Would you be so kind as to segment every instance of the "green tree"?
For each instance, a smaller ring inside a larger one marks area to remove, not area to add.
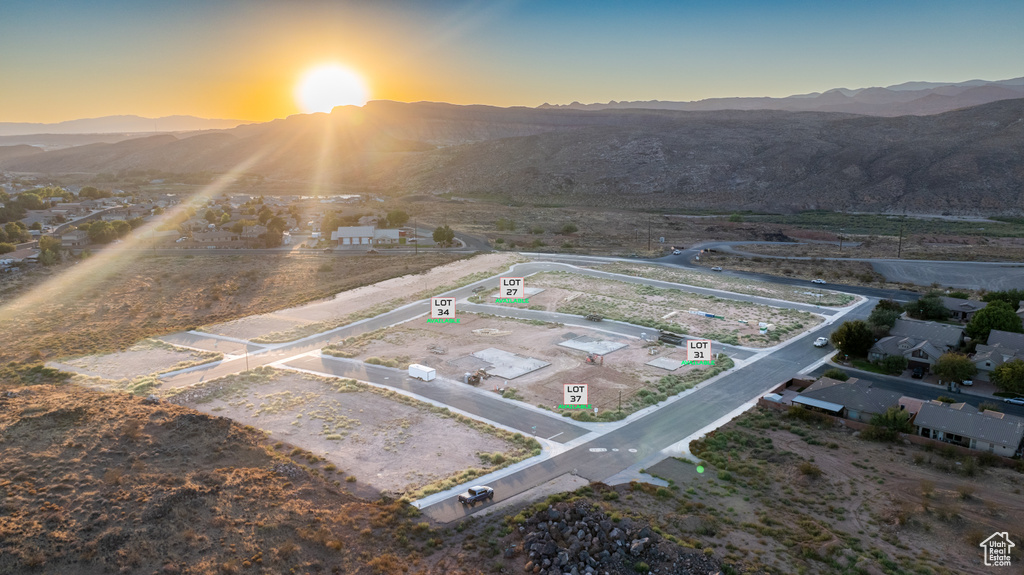
[[[111,192],[98,189],[92,186],[86,186],[81,189],[78,194],[79,198],[92,199],[110,198],[113,194]]]
[[[265,225],[274,215],[272,211],[267,206],[263,206],[260,210],[257,215],[257,219],[261,225]]]
[[[857,357],[864,357],[874,343],[874,338],[873,333],[869,325],[864,320],[854,320],[845,322],[835,331],[831,334],[831,341],[836,348],[846,355]]]
[[[102,221],[98,221],[90,225],[87,232],[91,243],[105,244],[110,242],[117,238],[117,233],[113,226],[110,222]]]
[[[891,430],[896,432],[909,433],[914,432],[914,427],[910,420],[910,413],[898,406],[891,406],[883,413],[873,416],[870,421],[871,425]]]
[[[16,246],[13,244],[4,242],[6,243],[0,243],[0,254],[4,254],[16,251]]]
[[[890,299],[883,299],[878,302],[874,310],[880,310],[878,309],[896,311],[900,312],[904,311],[902,305],[894,300]]]
[[[122,238],[126,236],[130,233],[132,228],[128,222],[123,220],[116,220],[111,223],[111,227],[112,227],[117,238]]]
[[[976,312],[965,328],[965,332],[972,340],[987,341],[990,331],[994,329],[1015,333],[1024,333],[1024,326],[1020,317],[1016,315],[1016,309],[1007,302],[1001,300],[997,300],[990,303],[984,308]]]
[[[402,227],[408,222],[409,218],[408,214],[401,210],[392,210],[387,213],[386,222],[388,227]]]
[[[212,209],[208,209],[204,215],[204,219],[210,223],[214,223],[218,221],[218,217],[216,212]]]
[[[848,374],[837,368],[831,368],[823,373],[823,377],[827,377],[833,379],[841,381],[846,381],[850,378]]]
[[[890,355],[882,360],[880,363],[881,367],[891,374],[898,374],[907,369],[909,363],[907,358],[901,355]]]
[[[38,257],[38,261],[44,266],[48,267],[59,263],[60,259],[59,254],[51,251],[41,251]]]
[[[1009,289],[1011,290],[989,292],[984,295],[981,299],[986,302],[1003,301],[1016,308],[1019,304],[1019,302],[1024,301],[1024,289]]]
[[[138,228],[145,224],[145,220],[140,217],[136,217],[129,220],[128,219],[128,223],[133,230]]]
[[[231,216],[227,213],[223,213],[220,218],[219,224],[222,225],[229,223],[231,219]]]
[[[444,225],[435,229],[433,233],[433,239],[436,244],[443,246],[449,246],[453,242],[455,234],[453,230],[448,225]]]
[[[973,362],[966,355],[952,352],[947,352],[941,356],[935,365],[933,366],[932,371],[944,381],[951,381],[960,382],[968,379],[972,379],[977,372],[977,368]]]
[[[31,230],[38,230],[36,231],[42,230],[42,226],[41,222],[37,221],[33,223],[29,226],[30,231]]]
[[[1014,359],[1002,364],[992,371],[991,379],[996,386],[1002,391],[1024,395],[1024,362],[1020,359]]]
[[[900,316],[902,312],[889,309],[883,309],[878,306],[876,306],[869,316],[868,321],[871,324],[883,328],[887,331],[893,327],[896,321]]]
[[[45,203],[40,196],[32,192],[23,192],[11,201],[18,206],[26,210],[42,210],[47,208],[48,204]]]
[[[577,232],[578,228],[575,224],[570,222],[564,225],[561,229],[561,233],[564,235],[572,234]]]
[[[916,319],[929,320],[943,320],[948,319],[950,314],[948,309],[943,305],[937,292],[930,292],[915,302],[908,302],[904,307],[905,311],[912,317]]]
[[[61,247],[61,239],[50,236],[41,236],[39,240],[39,247],[40,251],[48,251],[59,252]]]

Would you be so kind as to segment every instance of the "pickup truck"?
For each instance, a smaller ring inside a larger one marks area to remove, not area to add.
[[[487,486],[475,486],[468,489],[468,491],[458,496],[458,501],[463,504],[469,504],[474,507],[477,501],[492,500],[494,495],[493,489]]]
[[[598,322],[603,320],[603,316],[599,314],[589,314],[585,316],[585,320]]]

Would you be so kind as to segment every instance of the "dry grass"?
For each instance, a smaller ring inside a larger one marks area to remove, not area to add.
[[[294,306],[364,285],[425,270],[455,260],[456,256],[437,254],[342,259],[327,272],[317,271],[323,260],[262,254],[257,256],[145,256],[118,264],[122,267],[115,275],[99,275],[67,285],[46,284],[75,269],[67,263],[55,273],[49,270],[27,274],[4,288],[2,295],[13,298],[33,290],[55,290],[42,304],[26,307],[9,304],[0,311],[0,333],[19,334],[0,349],[0,362],[48,359],[122,350],[145,338]]]

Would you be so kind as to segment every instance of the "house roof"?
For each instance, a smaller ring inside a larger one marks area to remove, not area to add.
[[[915,350],[921,350],[927,353],[931,357],[937,358],[943,354],[937,347],[927,340],[909,337],[895,336],[889,336],[879,340],[873,345],[869,351],[871,353],[876,353],[888,356],[895,355],[902,355],[907,356]]]
[[[915,419],[915,425],[922,427],[962,436],[1016,449],[1024,436],[1024,418],[1004,414],[1001,418],[994,415],[988,415],[988,411],[980,413],[972,409],[963,408],[958,405],[948,405],[933,401],[923,404]]]
[[[340,227],[335,231],[331,231],[331,240],[337,240],[343,238],[372,238],[374,235],[374,226],[352,226],[348,227]]]
[[[925,402],[924,400],[906,396],[901,396],[898,401],[899,406],[904,410],[912,414],[919,413],[921,408]]]
[[[991,361],[993,368],[1003,363],[1003,357],[1002,348],[980,344],[976,348],[975,354],[971,358],[972,362],[976,364],[983,361]]]
[[[1018,355],[1024,352],[1024,334],[1021,334],[992,329],[987,340],[987,345],[992,346],[997,346],[1001,347],[1005,350],[1013,350]]]
[[[870,382],[862,382],[856,379],[851,379],[846,382],[838,382],[815,388],[815,384],[811,386],[801,394],[801,398],[809,398],[834,404],[842,405],[847,408],[867,413],[883,413],[890,407],[898,405],[902,394],[896,392],[873,387]]]
[[[399,239],[400,235],[399,230],[395,229],[378,229],[373,232],[374,239]]]
[[[796,397],[793,401],[794,404],[801,404],[822,409],[833,412],[839,412],[845,407],[842,405],[820,400],[813,398],[801,395]]]
[[[987,306],[987,302],[972,300],[968,300],[949,297],[939,297],[944,307],[951,311],[970,312],[975,312]]]
[[[963,327],[905,318],[898,318],[890,331],[890,335],[910,337],[917,339],[927,340],[938,348],[947,347],[953,348],[959,345],[963,336]]]

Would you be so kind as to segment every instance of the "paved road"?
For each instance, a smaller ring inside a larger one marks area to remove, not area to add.
[[[856,261],[870,263],[876,272],[886,277],[888,281],[912,283],[916,285],[927,286],[937,283],[943,286],[972,289],[1003,290],[1015,288],[1024,285],[1024,264],[1012,262],[984,262],[962,261],[914,260],[887,258],[851,258],[829,257],[820,259],[834,261]],[[706,242],[698,246],[742,255],[766,258],[801,260],[816,259],[804,256],[777,256],[749,253],[735,247],[737,246],[755,244],[772,244],[781,242],[740,242]],[[784,245],[797,245],[789,242]],[[775,278],[781,280],[786,278]]]
[[[518,406],[513,402],[501,399],[497,394],[469,387],[461,383],[438,378],[428,383],[411,378],[402,370],[366,364],[362,362],[326,356],[322,357],[305,356],[286,362],[286,366],[309,370],[327,374],[355,379],[406,391],[444,404],[513,429],[561,443],[567,442],[586,434],[590,431],[572,423],[567,418],[555,417]]]

